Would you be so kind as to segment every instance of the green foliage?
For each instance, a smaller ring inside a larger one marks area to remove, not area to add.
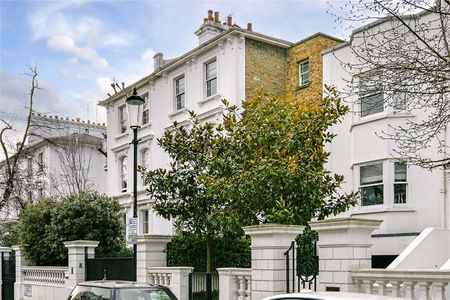
[[[16,222],[6,222],[1,224],[0,225],[0,246],[3,247],[10,247],[14,245],[18,245],[19,243],[19,236],[18,231],[19,233],[18,223]]]
[[[303,234],[297,236],[296,241],[297,247],[296,251],[297,263],[297,273],[302,276],[307,277],[318,275],[319,269],[318,261],[318,257],[316,251],[316,242],[318,238],[317,232],[311,230],[311,228],[307,225],[303,233]]]
[[[204,237],[199,236],[186,232],[176,234],[168,246],[167,256],[168,266],[190,266],[194,267],[196,272],[205,272],[206,260],[206,241]],[[213,248],[212,257],[212,270],[225,267],[241,267],[245,268],[250,267],[251,261],[250,238],[240,235],[226,235],[228,236],[214,237],[212,241]]]
[[[19,216],[20,244],[24,248],[27,259],[38,265],[65,265],[67,261],[67,249],[63,246],[63,241],[80,240],[95,240],[100,242],[96,252],[97,256],[115,256],[125,252],[124,229],[121,220],[121,207],[117,201],[97,193],[82,193],[65,197],[59,200],[45,199],[35,204],[27,206]]]
[[[329,88],[327,96],[320,100],[320,109],[308,110],[299,102],[264,95],[260,93],[254,98],[243,102],[243,111],[240,119],[233,113],[234,107],[229,108],[231,113],[224,116],[224,125],[230,138],[231,150],[227,155],[232,170],[232,174],[215,181],[215,191],[222,193],[221,197],[234,199],[234,203],[241,211],[254,216],[256,222],[306,225],[312,218],[320,219],[343,212],[356,203],[357,193],[339,195],[337,191],[344,180],[344,176],[329,173],[324,167],[329,155],[323,146],[332,140],[335,135],[327,130],[339,120],[349,109],[341,103],[334,89]]]
[[[236,106],[231,106],[224,100],[226,110],[223,116],[223,123],[216,126],[210,123],[201,123],[194,112],[190,112],[191,122],[186,128],[174,122],[174,128],[166,131],[158,143],[169,156],[172,161],[168,167],[150,171],[144,174],[151,194],[154,200],[154,208],[162,217],[175,219],[177,228],[181,231],[187,231],[204,238],[210,252],[212,238],[230,233],[241,233],[241,226],[262,223],[300,224],[305,225],[313,218],[321,219],[344,211],[356,203],[356,193],[339,195],[337,192],[344,179],[341,175],[329,173],[324,167],[330,154],[324,150],[324,144],[329,143],[334,135],[327,130],[338,121],[349,109],[341,103],[334,89],[329,89],[329,95],[320,100],[319,109],[307,110],[302,103],[276,97],[269,97],[260,92],[256,97],[242,102],[243,110],[241,114]]]

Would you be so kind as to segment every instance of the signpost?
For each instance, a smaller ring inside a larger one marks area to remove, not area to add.
[[[137,218],[129,218],[127,223],[128,231],[128,238],[127,243],[130,244],[137,244]]]

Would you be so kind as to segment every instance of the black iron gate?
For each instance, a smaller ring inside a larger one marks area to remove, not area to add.
[[[1,252],[1,267],[2,273],[1,271],[2,285],[1,292],[2,298],[0,299],[7,300],[14,300],[14,285],[16,276],[15,275],[15,258],[13,254],[8,254]]]
[[[316,291],[317,288],[316,283],[316,278],[318,274],[318,257],[316,252],[317,246],[317,235],[312,234],[311,236],[302,239],[301,243],[299,245],[293,240],[290,247],[284,254],[286,263],[286,293],[298,292],[302,289],[306,289]]]
[[[88,258],[86,254],[85,266],[86,264],[86,280],[101,280],[105,279],[110,280],[124,280],[133,281],[135,280],[134,257],[112,257]]]
[[[218,300],[219,294],[219,278],[217,273],[206,273],[194,272],[189,274],[189,300]]]

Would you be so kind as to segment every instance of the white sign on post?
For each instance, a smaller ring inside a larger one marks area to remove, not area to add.
[[[130,244],[137,244],[137,218],[129,218],[127,223],[128,231],[128,238],[127,243]]]

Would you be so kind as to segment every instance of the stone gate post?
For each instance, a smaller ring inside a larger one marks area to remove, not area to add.
[[[22,267],[27,265],[27,262],[21,249],[20,246],[16,245],[12,247],[15,252],[15,257],[16,263],[15,261],[16,275],[16,280],[14,284],[14,299],[16,300],[20,300],[22,296],[23,278]]]
[[[95,257],[95,249],[99,243],[98,241],[80,240],[76,240],[74,241],[68,241],[64,242],[64,246],[68,249],[68,271],[66,283],[66,288],[71,289],[76,286],[77,283],[82,282],[86,280],[86,270],[85,259],[87,254],[88,258],[92,258]]]
[[[289,225],[267,224],[263,225],[244,227],[245,234],[251,236],[251,263],[252,267],[251,276],[251,287],[252,299],[258,299],[286,292],[286,263],[284,253],[290,246],[295,237],[303,232],[305,226]]]
[[[172,237],[171,235],[166,235],[147,234],[138,236],[137,247],[137,282],[148,282],[147,268],[156,267],[167,267],[166,254],[166,250],[167,244],[171,241]]]
[[[318,248],[319,264],[319,280],[318,291],[329,291],[353,292],[357,291],[351,276],[351,270],[371,267],[371,253],[372,242],[371,233],[378,228],[382,221],[376,220],[347,217],[310,222],[311,229],[318,232],[318,240],[317,244]]]

